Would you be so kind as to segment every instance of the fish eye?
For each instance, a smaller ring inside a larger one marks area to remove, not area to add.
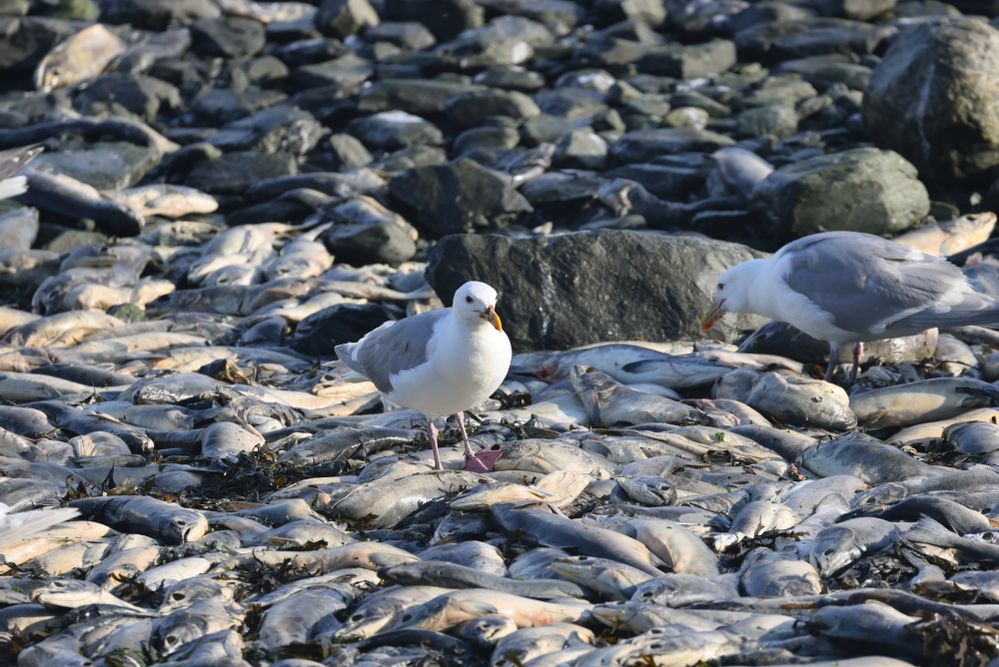
[[[468,303],[472,303],[473,301],[472,297],[468,296],[465,297],[465,302]]]

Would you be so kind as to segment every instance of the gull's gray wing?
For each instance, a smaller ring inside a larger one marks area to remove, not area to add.
[[[785,246],[779,253],[787,258],[788,270],[784,278],[791,289],[802,294],[832,316],[834,326],[856,333],[902,335],[937,326],[983,323],[982,318],[999,320],[993,300],[974,291],[959,268],[942,258],[931,256],[872,235],[850,232],[828,232],[802,238]]]
[[[0,180],[4,180],[15,173],[32,159],[43,151],[43,146],[39,145],[33,145],[4,150],[0,151]]]
[[[427,346],[436,325],[449,313],[449,309],[443,308],[422,313],[400,320],[387,322],[370,332],[357,342],[339,345],[335,349],[339,359],[352,369],[368,377],[381,392],[392,391],[391,376],[423,364],[428,359]]]

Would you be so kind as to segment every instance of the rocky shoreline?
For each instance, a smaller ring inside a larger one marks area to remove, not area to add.
[[[324,0],[313,3],[240,0],[0,0],[0,151],[38,143],[46,149],[24,169],[28,192],[0,203],[0,504],[0,665],[497,665],[985,665],[999,658],[999,436],[999,333],[981,326],[935,331],[867,346],[863,372],[854,386],[818,380],[827,347],[788,327],[753,316],[730,317],[705,340],[697,326],[723,270],[816,231],[849,230],[875,233],[955,262],[982,292],[999,295],[993,209],[999,208],[998,3],[987,0],[798,0]],[[491,474],[466,473],[455,427],[441,430],[444,471],[434,473],[420,415],[385,404],[374,387],[336,361],[333,349],[391,320],[440,306],[470,278],[493,284],[515,355],[507,381],[474,415],[472,445],[504,452]]]

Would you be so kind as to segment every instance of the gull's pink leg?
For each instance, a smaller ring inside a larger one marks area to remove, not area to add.
[[[436,427],[434,424],[432,419],[428,418],[427,423],[428,432],[434,460],[435,470],[443,470],[438,447],[437,436],[438,432]]]
[[[858,375],[861,357],[863,354],[864,347],[863,342],[857,342],[854,347],[853,352],[853,366],[850,377],[850,382],[851,384],[855,383]]]
[[[502,452],[498,450],[487,450],[482,452],[476,453],[471,449],[464,423],[464,413],[459,411],[456,415],[460,433],[462,437],[464,445],[465,464],[463,469],[474,472],[490,472],[498,459],[502,456]]]
[[[829,360],[824,379],[828,382],[832,380],[835,368],[839,357],[840,345],[835,343],[830,343]]]

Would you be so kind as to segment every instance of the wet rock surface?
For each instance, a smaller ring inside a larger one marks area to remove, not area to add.
[[[868,344],[857,383],[847,383],[848,349],[830,382],[821,380],[826,344],[759,316],[729,317],[705,339],[698,325],[724,269],[823,229],[866,231],[955,261],[981,291],[999,294],[994,224],[996,2],[567,0],[86,1],[0,1],[0,150],[38,144],[46,149],[23,169],[27,191],[0,200],[0,661],[14,665],[516,665],[985,664],[999,657],[999,550],[992,527],[999,521],[999,337],[991,328],[963,327]],[[434,471],[422,415],[393,405],[335,357],[334,348],[390,321],[449,304],[456,287],[472,278],[492,283],[515,354],[507,379],[492,397],[468,411],[472,449],[502,452],[492,473],[465,472],[458,429],[438,419],[444,471]]]

